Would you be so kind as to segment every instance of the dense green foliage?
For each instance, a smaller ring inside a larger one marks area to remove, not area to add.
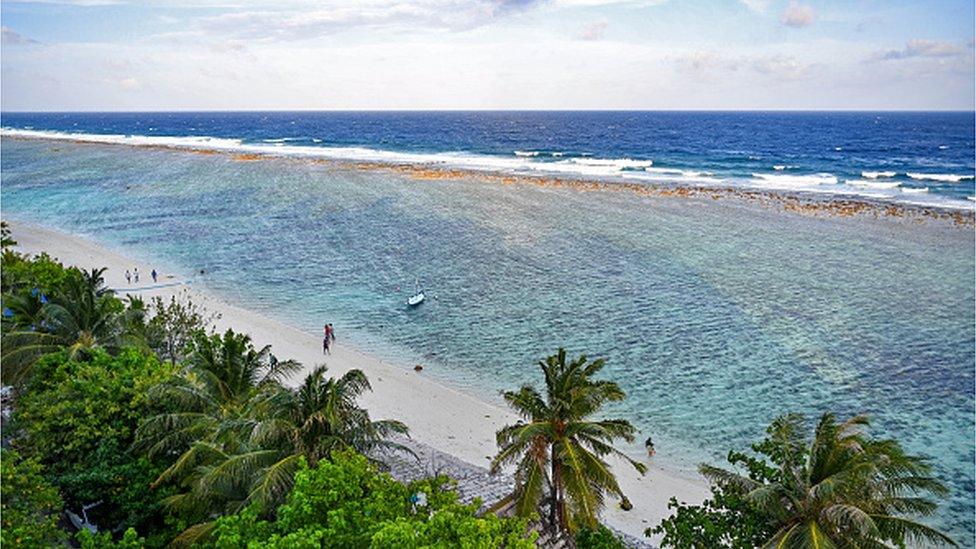
[[[11,250],[4,250],[2,261],[2,290],[4,294],[14,293],[35,288],[49,295],[59,293],[64,287],[69,278],[80,278],[82,272],[75,268],[66,268],[45,253],[31,258],[26,257]]]
[[[219,518],[213,530],[212,545],[219,548],[248,547],[296,548],[301,547],[343,548],[350,547],[403,548],[414,547],[529,549],[533,547],[534,534],[528,536],[525,519],[500,519],[492,515],[476,517],[476,505],[460,505],[456,493],[449,489],[449,480],[443,477],[405,484],[399,483],[387,474],[381,473],[363,456],[347,451],[334,454],[331,460],[320,460],[314,468],[301,459],[295,476],[294,487],[287,500],[278,510],[275,520],[261,520],[255,508],[248,508],[237,514]],[[427,505],[420,508],[412,503],[411,496],[421,492],[426,493]]]
[[[4,295],[5,318],[8,310],[14,312],[6,320],[2,341],[3,379],[5,383],[23,384],[30,378],[33,365],[41,356],[65,349],[72,359],[83,358],[94,349],[103,348],[114,352],[125,345],[144,348],[146,343],[140,336],[145,310],[138,301],[138,306],[128,308],[104,285],[103,268],[78,273],[63,268],[64,279],[59,289],[49,296],[36,286],[18,294]],[[30,315],[17,314],[24,303],[29,304]],[[40,308],[33,308],[35,297]]]
[[[135,529],[127,528],[120,540],[116,540],[110,532],[100,532],[94,534],[85,529],[80,530],[76,535],[76,539],[82,549],[143,549],[151,544],[148,540],[139,536]]]
[[[533,386],[525,385],[518,391],[504,393],[505,400],[525,421],[501,429],[497,434],[499,452],[492,462],[493,472],[508,464],[516,464],[516,511],[519,516],[529,516],[536,512],[544,501],[549,505],[549,525],[572,532],[582,527],[596,528],[598,515],[607,495],[623,497],[623,493],[604,457],[615,453],[643,474],[646,468],[611,446],[616,439],[633,440],[634,429],[628,421],[620,419],[592,419],[606,403],[623,399],[626,395],[615,382],[593,379],[604,367],[603,359],[588,363],[585,355],[566,363],[566,351],[560,348],[557,354],[539,362],[545,381],[545,398]]]
[[[137,446],[149,456],[180,455],[171,466],[161,473],[154,486],[177,485],[182,492],[167,501],[171,510],[187,526],[179,541],[189,542],[205,538],[214,524],[211,518],[250,506],[262,515],[271,514],[291,490],[300,457],[314,464],[339,448],[365,452],[382,447],[398,447],[385,438],[394,433],[406,434],[406,427],[397,421],[373,421],[356,400],[371,387],[363,373],[355,369],[336,379],[325,377],[325,367],[318,367],[297,390],[282,387],[281,379],[301,367],[297,362],[275,360],[268,347],[255,349],[248,336],[228,331],[221,336],[198,333],[193,340],[181,375],[149,390],[151,400],[169,403],[173,408],[147,419],[139,428]]]
[[[12,420],[13,429],[18,435],[13,443],[26,454],[40,457],[47,469],[47,475],[60,489],[68,508],[80,514],[80,506],[99,501],[104,502],[87,513],[94,523],[112,528],[133,526],[143,531],[163,531],[160,500],[166,492],[148,490],[149,483],[162,471],[162,463],[129,452],[136,428],[143,417],[154,412],[145,395],[149,388],[170,378],[173,370],[153,356],[134,349],[125,349],[115,358],[103,350],[95,349],[87,360],[70,360],[67,351],[44,356],[36,363],[31,381],[19,397]]]
[[[625,549],[628,547],[609,529],[603,525],[599,525],[595,528],[583,528],[578,531],[575,536],[576,549]]]
[[[7,547],[47,548],[62,543],[66,536],[58,527],[58,521],[63,505],[57,489],[49,484],[42,473],[42,467],[35,459],[23,459],[16,451],[4,450],[0,453],[0,468],[2,468],[2,481],[3,495],[0,507],[0,520],[2,524],[0,531],[0,545]]]
[[[868,426],[868,420],[861,415],[839,423],[832,414],[823,414],[811,436],[801,415],[786,415],[775,420],[767,430],[767,439],[752,447],[759,457],[730,454],[729,462],[745,466],[747,473],[743,474],[706,465],[700,471],[718,486],[713,498],[703,506],[677,506],[677,513],[653,531],[665,534],[663,545],[667,547],[748,547],[771,545],[779,547],[901,547],[908,543],[930,545],[954,545],[953,541],[942,533],[914,520],[912,516],[927,516],[935,512],[936,502],[926,498],[926,494],[945,495],[945,487],[931,476],[931,468],[923,458],[906,454],[895,440],[870,438],[862,430]]]
[[[713,483],[710,488],[712,496],[700,505],[690,505],[671,497],[668,507],[673,510],[673,514],[656,527],[647,529],[646,534],[663,534],[661,546],[679,549],[698,549],[704,547],[714,548],[749,549],[762,546],[775,532],[774,524],[745,500],[746,491],[734,484]],[[727,458],[730,465],[745,468],[750,479],[760,483],[773,482],[778,478],[778,471],[762,459],[732,451]],[[767,439],[761,443],[752,445],[753,450],[763,456],[771,441]]]
[[[164,360],[168,360],[173,364],[184,359],[194,336],[199,333],[205,333],[219,315],[209,313],[202,307],[193,302],[185,293],[172,296],[168,301],[156,296],[150,304],[154,314],[146,326],[146,337],[148,345]]]

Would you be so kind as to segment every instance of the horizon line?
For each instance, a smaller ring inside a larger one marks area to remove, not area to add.
[[[927,113],[976,113],[976,105],[968,109],[892,109],[818,108],[751,108],[733,109],[713,108],[665,109],[618,108],[546,109],[506,109],[502,108],[480,109],[456,108],[434,109],[386,108],[374,109],[327,109],[303,108],[293,109],[287,108],[255,109],[158,109],[136,110],[70,110],[66,109],[36,110],[5,110],[0,107],[0,115],[5,114],[142,114],[157,113],[161,114],[190,113],[256,113],[260,112],[299,113],[473,113],[477,112],[492,113],[578,113],[582,112],[657,113],[671,112],[698,113],[735,113],[739,112],[764,113]]]

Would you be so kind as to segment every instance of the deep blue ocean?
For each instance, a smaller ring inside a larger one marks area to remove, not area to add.
[[[952,532],[964,547],[974,547],[974,467],[976,460],[976,241],[972,227],[931,219],[813,216],[735,198],[684,198],[536,185],[508,185],[470,171],[445,179],[416,179],[407,171],[358,169],[351,163],[318,162],[318,157],[401,162],[427,162],[485,170],[698,185],[738,185],[833,195],[861,193],[889,200],[973,207],[973,113],[287,113],[3,114],[0,150],[0,207],[3,215],[76,233],[154,264],[230,301],[317,334],[324,320],[334,322],[342,344],[354,345],[408,368],[420,361],[427,375],[501,405],[499,391],[537,380],[536,361],[560,347],[607,359],[607,374],[619,381],[629,397],[612,410],[655,439],[659,461],[690,474],[701,460],[720,464],[729,449],[746,449],[777,414],[869,413],[878,434],[895,436],[913,452],[929,456],[951,495],[932,522]],[[256,162],[232,154],[190,154],[179,147],[277,153]],[[431,294],[429,302],[412,311],[403,305],[418,278]]]
[[[827,194],[839,194],[972,208],[974,194],[974,114],[970,112],[588,112],[210,112],[188,113],[3,113],[0,123],[6,129],[99,135],[126,142],[197,147],[213,146],[263,152],[399,162],[418,162],[519,173],[547,173],[671,184],[732,185]]]

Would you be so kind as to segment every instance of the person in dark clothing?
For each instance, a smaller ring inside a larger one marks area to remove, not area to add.
[[[323,354],[330,354],[330,334],[329,325],[325,324],[323,328]]]

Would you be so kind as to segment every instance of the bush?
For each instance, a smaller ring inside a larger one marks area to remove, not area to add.
[[[0,452],[0,468],[2,468],[2,504],[0,504],[0,514],[3,526],[0,530],[0,545],[7,547],[33,547],[42,548],[62,544],[66,536],[57,526],[63,505],[57,489],[51,486],[43,476],[42,467],[35,459],[23,459],[16,451],[4,450]]]
[[[141,531],[163,533],[161,501],[169,492],[149,490],[149,486],[165,465],[134,454],[129,450],[139,421],[153,412],[147,403],[146,392],[150,387],[172,375],[172,367],[161,363],[156,358],[133,349],[125,349],[116,358],[97,348],[88,361],[68,361],[64,352],[45,356],[35,365],[35,374],[18,401],[11,423],[20,436],[13,441],[17,447],[46,465],[46,477],[60,488],[69,508],[79,512],[80,506],[99,501],[104,502],[88,511],[90,519],[102,528],[135,527]]]
[[[76,268],[67,268],[44,252],[32,258],[16,253],[10,250],[4,250],[2,258],[3,269],[0,278],[3,292],[8,293],[19,290],[36,288],[49,295],[59,293],[70,277],[81,277],[81,272]]]
[[[577,532],[575,539],[577,549],[626,549],[626,545],[610,530],[601,524],[596,529],[584,528]]]
[[[377,472],[365,457],[348,452],[334,454],[331,461],[322,460],[315,468],[309,468],[303,461],[295,476],[295,485],[285,504],[278,508],[276,521],[260,520],[253,509],[217,519],[211,544],[219,548],[245,547],[321,547],[325,548],[366,547],[400,548],[405,547],[446,547],[528,549],[534,547],[534,534],[527,534],[527,521],[519,519],[500,519],[492,515],[476,517],[477,505],[458,504],[456,493],[450,489],[450,481],[443,477],[403,485],[387,474]],[[410,497],[421,492],[427,496],[427,506],[415,506]]]
[[[743,491],[731,485],[725,486],[713,484],[711,488],[712,497],[699,505],[689,505],[672,497],[669,502],[669,508],[674,510],[673,514],[656,527],[647,529],[644,535],[663,534],[661,546],[678,549],[697,549],[702,547],[736,549],[750,549],[765,545],[775,531],[775,527],[760,513],[745,501]],[[775,447],[768,438],[751,446],[759,458],[730,450],[726,460],[734,466],[743,466],[748,472],[748,476],[754,480],[766,483],[775,481],[778,477],[778,470],[766,461],[763,456],[769,457],[773,464],[778,463],[782,456],[776,454]]]

